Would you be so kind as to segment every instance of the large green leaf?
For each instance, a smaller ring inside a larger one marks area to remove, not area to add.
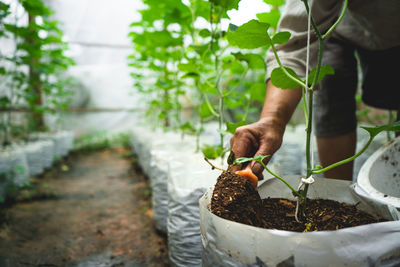
[[[290,38],[291,34],[288,32],[279,32],[275,34],[272,39],[273,44],[285,44]]]
[[[317,83],[321,81],[326,75],[332,75],[334,74],[334,70],[331,66],[327,65],[322,65],[324,66],[321,66],[317,81]],[[311,85],[314,80],[316,73],[316,69],[317,69],[316,67],[310,72],[308,80],[309,85]]]
[[[279,9],[273,9],[269,12],[260,13],[256,14],[256,15],[259,21],[265,23],[269,24],[272,28],[277,28],[278,23],[281,15]]]
[[[400,121],[398,121],[393,123],[381,126],[371,127],[361,126],[361,128],[362,128],[369,132],[369,133],[372,138],[379,134],[380,132],[385,131],[389,131],[400,132]]]
[[[294,89],[299,87],[299,84],[294,81],[287,76],[280,67],[276,67],[271,73],[271,82],[277,87],[283,89]],[[289,74],[298,79],[300,79],[296,73],[291,68],[285,67],[286,70]]]
[[[247,63],[249,68],[252,69],[265,69],[266,67],[266,65],[263,58],[259,54],[249,53],[243,54],[240,52],[236,52],[238,53],[232,53],[232,54],[237,60],[244,61]]]
[[[251,20],[244,24],[239,27],[233,32],[229,32],[227,36],[228,41],[231,46],[235,46],[241,48],[247,49],[251,49],[260,47],[265,46],[269,46],[269,38],[266,36],[269,25],[265,23],[260,22],[256,20]]]

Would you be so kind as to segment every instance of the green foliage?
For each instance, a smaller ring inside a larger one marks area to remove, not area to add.
[[[259,22],[265,23],[270,25],[271,27],[276,28],[280,19],[280,17],[281,15],[279,10],[277,9],[273,9],[269,12],[259,13],[256,15],[258,19]]]
[[[130,148],[130,136],[129,132],[123,132],[111,134],[105,131],[99,131],[84,135],[76,139],[74,145],[74,152],[89,152],[101,150],[109,148],[119,147],[123,147]]]
[[[266,66],[264,59],[261,55],[252,53],[243,54],[240,52],[236,52],[238,53],[233,53],[231,54],[235,56],[235,58],[241,61],[245,61],[248,65],[249,68],[252,69],[256,70],[257,69],[265,70]]]
[[[0,50],[1,63],[5,65],[0,67],[0,73],[3,77],[7,91],[1,102],[1,107],[6,109],[19,108],[28,108],[30,117],[29,124],[25,127],[28,131],[45,130],[43,113],[66,107],[68,103],[68,95],[63,89],[69,82],[69,78],[65,76],[65,71],[74,64],[73,60],[65,55],[67,44],[62,39],[63,34],[56,21],[51,18],[53,12],[40,0],[24,0],[19,3],[29,21],[25,24],[20,22],[18,17],[10,12],[9,6],[0,1],[0,37],[11,39],[15,43],[14,52],[6,55]],[[10,141],[13,125],[10,120],[10,114],[3,122],[3,145]]]
[[[228,32],[228,40],[230,45],[246,49],[251,49],[268,46],[269,45],[269,41],[267,36],[267,32],[270,26],[269,24],[263,23],[256,20],[251,20],[244,24],[239,27],[233,32]]]
[[[219,121],[220,144],[216,145],[206,145],[202,152],[209,157],[223,157],[227,150],[225,137],[227,133],[232,133],[237,126],[247,124],[248,113],[258,114],[265,91],[265,87],[260,91],[261,86],[253,86],[264,82],[265,64],[265,50],[261,49],[244,53],[234,51],[228,42],[227,29],[223,29],[223,20],[227,18],[227,10],[238,8],[239,0],[191,0],[184,3],[180,1],[144,1],[146,7],[140,11],[141,20],[131,23],[132,30],[130,34],[134,51],[129,57],[129,63],[133,70],[132,76],[135,80],[135,86],[141,94],[147,103],[147,115],[150,121],[167,129],[177,130],[185,134],[194,134],[198,136],[203,130],[202,124],[211,120]],[[191,108],[195,112],[190,119],[182,116],[184,106]],[[200,27],[195,27],[197,21],[204,19],[208,21],[207,25]],[[178,20],[173,21],[170,17],[172,11]],[[200,149],[200,140],[196,146]],[[234,25],[229,27],[233,31]]]
[[[331,66],[327,65],[325,65],[320,67],[320,71],[316,83],[318,83],[323,80],[323,78],[327,75],[332,75],[334,74],[334,70]],[[314,68],[309,74],[309,84],[311,87],[311,85],[315,78],[317,68]]]
[[[400,121],[398,121],[396,122],[381,126],[372,127],[360,126],[369,133],[371,138],[373,138],[383,131],[387,131],[400,132]]]
[[[273,84],[279,88],[284,89],[294,89],[299,87],[299,84],[295,81],[291,79],[288,78],[286,73],[282,70],[282,68],[275,68],[271,73],[271,80],[272,84]],[[301,80],[300,79],[292,68],[284,67],[285,70],[292,76],[299,80]]]

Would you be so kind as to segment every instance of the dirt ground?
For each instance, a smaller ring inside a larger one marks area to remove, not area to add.
[[[139,170],[132,169],[134,158],[125,156],[130,150],[120,148],[88,153],[72,154],[64,161],[40,177],[33,180],[34,188],[19,193],[18,201],[3,207],[0,228],[0,266],[111,266],[168,266],[166,238],[155,231],[152,215],[150,190],[148,181]]]

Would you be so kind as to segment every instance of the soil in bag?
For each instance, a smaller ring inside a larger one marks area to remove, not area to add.
[[[253,226],[270,229],[275,229],[299,232],[311,231],[334,230],[385,221],[384,219],[378,219],[371,215],[358,209],[357,205],[353,205],[332,200],[324,199],[307,199],[307,204],[304,212],[305,216],[299,216],[299,222],[295,220],[296,201],[280,198],[271,198],[261,199],[256,188],[251,184],[250,180],[228,171],[222,173],[218,178],[214,188],[211,203],[211,212],[216,215],[229,220]]]

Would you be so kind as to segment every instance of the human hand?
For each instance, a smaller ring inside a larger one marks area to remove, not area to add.
[[[271,155],[271,156],[278,150],[282,143],[282,140],[285,128],[285,124],[281,120],[273,118],[262,118],[257,122],[237,128],[230,141],[231,146],[231,150],[234,154],[235,158]],[[234,172],[244,168],[251,168],[254,174],[261,180],[263,179],[262,173],[264,169],[260,163],[252,161],[249,166],[232,166],[230,170]],[[270,158],[268,156],[263,162],[267,164]]]

